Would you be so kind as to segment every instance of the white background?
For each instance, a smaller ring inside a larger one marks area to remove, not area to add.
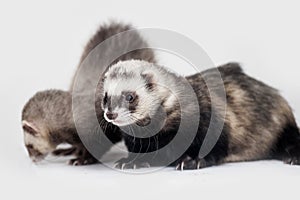
[[[52,88],[67,89],[85,44],[100,24],[111,18],[132,23],[137,27],[149,27],[170,29],[186,35],[201,45],[216,64],[222,64],[231,61],[241,62],[247,73],[279,89],[294,109],[299,123],[300,113],[299,77],[300,69],[299,51],[300,41],[300,6],[297,1],[200,1],[176,3],[172,1],[153,0],[149,1],[116,1],[112,0],[102,1],[12,1],[0,1],[0,60],[1,72],[0,85],[1,89],[0,120],[1,124],[0,153],[0,199],[16,197],[24,199],[59,199],[63,198],[82,199],[94,198],[101,199],[113,198],[124,199],[160,199],[164,198],[189,199],[220,198],[224,199],[283,198],[298,198],[299,194],[300,167],[289,166],[276,161],[266,161],[230,164],[196,171],[177,172],[172,169],[166,169],[155,173],[140,175],[132,175],[113,171],[100,165],[81,167],[68,166],[61,162],[44,163],[36,166],[31,163],[23,146],[23,137],[20,124],[21,110],[26,101],[37,91]],[[165,64],[181,73],[192,73],[176,65],[171,57],[160,55],[161,63]]]

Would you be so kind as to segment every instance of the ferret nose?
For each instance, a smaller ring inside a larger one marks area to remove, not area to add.
[[[118,117],[118,113],[108,112],[107,111],[106,115],[108,119],[113,120],[117,118]]]

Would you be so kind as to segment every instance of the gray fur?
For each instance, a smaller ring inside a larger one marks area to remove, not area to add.
[[[77,74],[80,70],[80,66],[87,57],[91,51],[93,51],[97,45],[104,41],[112,36],[116,35],[119,33],[125,32],[129,30],[135,30],[130,24],[125,24],[114,22],[109,23],[101,25],[94,35],[87,44],[80,59],[79,65],[71,82],[71,92]],[[146,41],[141,36],[138,31],[133,31],[129,34],[124,34],[121,38],[115,37],[111,39],[109,45],[108,43],[105,52],[99,52],[104,60],[99,64],[105,63],[104,59],[110,55],[114,53],[114,49],[126,49],[127,46],[148,46]],[[111,63],[110,65],[115,63],[121,60],[140,59],[153,63],[157,62],[156,61],[154,52],[150,49],[137,49],[139,50],[132,51],[124,54]],[[89,69],[93,72],[95,70]],[[111,45],[114,48],[110,48]],[[98,87],[101,88],[101,86]]]
[[[131,25],[113,22],[112,23],[101,25],[98,30],[90,40],[84,50],[75,74],[71,82],[70,91],[50,90],[39,92],[31,98],[25,106],[22,112],[22,121],[31,127],[23,127],[25,135],[25,143],[31,157],[34,161],[38,161],[42,159],[51,152],[56,155],[74,155],[77,157],[69,162],[72,164],[78,165],[87,164],[91,164],[97,162],[97,160],[91,156],[82,143],[77,133],[73,119],[72,104],[72,94],[75,78],[80,68],[80,66],[89,53],[99,44],[114,35],[132,29]],[[100,52],[104,55],[109,55],[113,49],[122,47],[132,43],[137,45],[142,44],[146,45],[144,39],[140,36],[138,32],[134,32],[130,37],[125,40],[115,40],[107,47],[105,52]],[[144,59],[150,62],[155,62],[154,54],[152,50],[148,49],[139,50],[133,51],[123,55],[115,61],[131,59]],[[60,143],[68,143],[73,145],[70,149],[64,150],[60,149],[56,150],[55,149]],[[34,137],[33,135],[26,132],[30,128],[36,129],[40,137]],[[103,152],[99,153],[100,157],[111,147],[103,147]],[[99,121],[102,121],[102,109],[96,111],[100,117]],[[86,77],[86,81],[82,84],[86,84],[90,77]],[[101,86],[99,86],[99,90],[101,91]],[[83,88],[87,86],[82,85]],[[34,142],[38,141],[35,145]]]
[[[25,143],[31,158],[35,161],[39,161],[51,152],[55,155],[74,155],[78,158],[70,160],[70,164],[80,165],[83,164],[89,164],[97,162],[89,153],[82,144],[77,134],[72,114],[72,97],[70,93],[66,91],[56,90],[45,90],[47,91],[37,92],[26,104],[22,112],[22,119],[25,136]],[[33,137],[26,132],[26,127],[27,125],[32,127],[37,132]],[[57,146],[64,143],[72,144],[72,147],[68,149],[56,149]]]

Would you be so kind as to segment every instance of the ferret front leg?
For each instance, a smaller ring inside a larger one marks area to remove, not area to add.
[[[82,147],[79,148],[79,147],[74,146],[66,149],[57,149],[52,152],[53,155],[58,156],[70,156],[74,155],[76,158],[71,159],[68,163],[71,165],[87,165],[94,164],[98,162],[98,160],[91,155],[87,150]]]
[[[218,140],[211,150],[206,156],[202,157],[199,156],[199,152],[201,148],[203,141],[203,135],[207,134],[205,133],[201,133],[201,132],[195,137],[198,137],[198,140],[195,140],[192,146],[190,146],[186,153],[179,159],[177,161],[175,164],[177,170],[185,170],[200,169],[208,167],[222,164],[224,159],[228,156],[228,136],[229,134],[228,129],[226,125],[224,125],[222,132],[218,139]],[[216,132],[218,131],[217,129]]]
[[[72,147],[64,149],[60,148],[62,149],[57,149],[52,152],[53,155],[58,156],[69,156],[75,154],[77,150],[77,147],[72,146]]]
[[[116,162],[115,163],[114,168],[121,169],[121,170],[126,169],[134,169],[145,168],[149,168],[151,166],[149,161],[148,160],[144,154],[144,156],[140,154],[136,155],[131,154],[126,158],[122,158]]]
[[[99,161],[91,155],[88,151],[84,146],[81,145],[76,147],[76,152],[75,154],[76,158],[70,160],[69,163],[71,165],[77,166],[84,165],[88,165],[98,163]]]
[[[79,165],[86,165],[98,163],[98,160],[91,155],[83,146],[79,145],[80,146],[73,146],[69,148],[63,149],[57,149],[52,152],[53,155],[58,156],[75,156],[75,158],[70,160],[69,160],[68,164],[76,166]]]

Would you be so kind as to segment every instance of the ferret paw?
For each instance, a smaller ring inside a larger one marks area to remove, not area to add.
[[[149,168],[150,166],[151,165],[147,162],[140,161],[136,161],[131,159],[125,158],[120,159],[119,161],[115,162],[114,168],[121,169],[121,170],[128,169],[134,169],[145,168]]]
[[[283,159],[284,163],[292,165],[300,165],[300,145],[296,144],[298,145],[290,145],[286,147],[286,151],[288,154],[288,156]]]
[[[88,158],[76,158],[69,160],[68,164],[70,165],[77,166],[87,165],[94,164],[99,162],[98,160],[92,157]]]
[[[77,149],[76,147],[69,147],[71,148],[63,149],[57,149],[52,152],[53,155],[58,156],[67,156],[75,154],[75,153]]]
[[[185,170],[189,170],[200,169],[210,166],[205,159],[201,159],[199,158],[193,159],[189,157],[187,157],[185,158],[177,164],[175,169],[177,170],[181,170],[181,171]]]
[[[300,165],[300,157],[290,157],[292,158],[288,158],[284,160],[284,163],[292,165]]]

